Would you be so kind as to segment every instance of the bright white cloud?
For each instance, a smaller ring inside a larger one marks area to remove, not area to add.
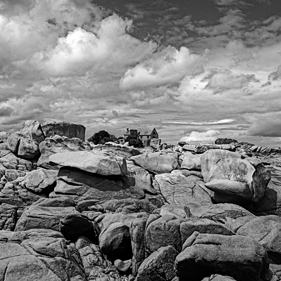
[[[180,141],[185,142],[199,142],[213,141],[217,139],[220,133],[220,131],[216,130],[209,130],[205,132],[192,131],[188,136],[186,136],[181,138]]]
[[[156,49],[156,44],[149,42],[143,42],[127,34],[127,30],[129,30],[133,22],[121,19],[118,15],[113,15],[101,21],[99,27],[95,33],[87,31],[79,27],[73,31],[68,33],[66,37],[59,38],[56,47],[49,51],[36,53],[31,60],[31,64],[44,71],[49,75],[54,76],[77,76],[84,75],[89,70],[94,69],[95,72],[110,72],[114,69],[120,70],[128,64],[136,63],[152,53]]]
[[[140,88],[156,87],[164,85],[176,83],[186,76],[189,75],[195,75],[203,71],[203,67],[204,55],[192,54],[189,49],[185,47],[181,47],[180,50],[170,47],[165,49],[161,52],[156,54],[149,59],[137,65],[133,68],[128,70],[123,77],[120,82],[120,87],[125,90],[130,90]]]

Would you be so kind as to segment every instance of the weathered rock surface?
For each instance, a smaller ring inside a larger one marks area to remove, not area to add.
[[[130,158],[131,156],[135,156],[141,154],[140,150],[131,146],[123,145],[112,142],[106,142],[105,144],[101,145],[97,145],[93,146],[93,151],[98,151],[103,153],[104,154],[112,155],[126,158]]]
[[[175,204],[183,207],[191,203],[198,203],[204,205],[212,204],[211,198],[205,186],[203,181],[199,178],[195,176],[186,177],[181,174],[177,173],[164,173],[155,176],[155,180],[153,184],[155,189],[159,191],[167,202],[170,204]]]
[[[47,229],[51,229],[56,231],[60,231],[60,220],[64,217],[71,215],[80,214],[76,210],[71,201],[67,199],[63,200],[57,200],[57,201],[50,199],[45,199],[36,204],[34,204],[30,207],[26,208],[18,222],[17,222],[15,230],[17,231],[21,231],[25,230],[42,228]]]
[[[185,277],[192,281],[200,280],[213,274],[219,274],[231,276],[238,281],[250,280],[254,281],[258,280],[268,269],[267,257],[266,252],[262,246],[255,241],[247,237],[235,235],[233,236],[228,236],[213,234],[199,234],[195,232],[192,237],[190,237],[185,249],[177,256],[175,263],[177,274],[180,278],[180,280],[184,280]]]
[[[142,168],[136,165],[131,161],[126,161],[127,163],[127,171],[128,177],[132,177],[134,179],[135,183],[134,185],[135,187],[140,189],[151,194],[156,194],[157,192],[154,188],[152,184],[153,178],[152,180],[152,176],[149,172]]]
[[[108,227],[105,231],[100,234],[99,239],[99,246],[102,252],[107,256],[109,260],[113,261],[117,259],[127,260],[132,258],[132,250],[131,245],[130,232],[129,227],[124,224],[120,222],[115,222]]]
[[[85,141],[85,133],[86,129],[83,125],[67,122],[54,119],[44,119],[41,125],[44,133],[46,137],[48,137],[56,135],[65,136],[69,138],[78,138],[82,140],[83,141]]]
[[[174,152],[157,152],[153,153],[150,153],[134,156],[130,158],[134,163],[151,172],[157,174],[165,173],[169,173],[173,170],[179,168],[179,157],[178,153]]]
[[[209,150],[202,155],[201,160],[202,174],[206,183],[207,183],[213,180],[228,180],[232,181],[245,183],[248,187],[248,192],[245,191],[246,187],[239,187],[244,191],[240,196],[245,199],[246,195],[248,197],[247,199],[252,201],[257,202],[263,197],[267,187],[267,185],[271,178],[270,173],[262,164],[259,164],[255,167],[246,160],[242,159],[240,154],[222,150]],[[223,187],[219,190],[220,194],[226,193],[228,196],[231,190],[235,190],[235,196],[239,196],[237,191],[237,184],[235,189],[228,183],[229,188],[223,188]],[[219,189],[217,185],[216,190]]]
[[[71,280],[77,280],[86,281],[85,275],[81,268],[80,264],[75,259],[75,254],[74,249],[68,248],[64,239],[60,238],[45,238],[38,240],[27,240],[23,241],[21,246],[15,243],[0,243],[0,276],[2,280],[9,281],[19,280],[40,281],[47,281],[52,280],[56,281]]]
[[[87,151],[75,151],[77,152],[72,152],[58,153],[50,156],[49,161],[62,166],[76,168],[86,172],[94,173],[100,175],[106,176],[115,175],[122,175],[126,170],[126,164],[124,159],[124,167],[121,166],[115,158]]]
[[[193,154],[189,152],[185,152],[180,158],[181,162],[181,169],[196,170],[201,170],[201,165],[200,158],[201,156],[197,154]]]
[[[89,150],[91,149],[89,144],[83,142],[81,139],[77,138],[73,138],[71,139],[64,136],[55,135],[51,137],[48,137],[43,141],[39,144],[40,156],[40,157],[37,162],[37,165],[48,169],[49,168],[54,168],[50,165],[49,160],[49,156],[58,153],[60,153],[72,151],[82,151]]]
[[[139,269],[135,281],[169,281],[173,279],[176,275],[174,268],[174,262],[178,253],[171,245],[166,247],[162,247],[157,250],[144,260]]]
[[[258,242],[263,246],[264,246],[268,253],[271,258],[279,263],[281,260],[281,217],[272,215],[267,216],[257,217],[247,222],[237,230],[237,234],[250,237]]]

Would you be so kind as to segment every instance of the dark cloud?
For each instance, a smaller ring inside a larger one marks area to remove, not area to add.
[[[250,128],[249,127],[248,134],[252,136],[273,137],[281,137],[281,123],[280,119],[276,120],[270,119],[266,120],[260,120],[256,121]]]
[[[0,109],[0,117],[4,117],[11,116],[11,114],[12,114],[14,110],[10,107],[3,107],[1,108]]]

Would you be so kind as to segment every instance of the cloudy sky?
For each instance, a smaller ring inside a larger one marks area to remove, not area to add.
[[[0,0],[0,130],[18,129],[26,119],[41,119],[48,117],[80,123],[87,127],[87,137],[103,128],[116,136],[122,135],[126,128],[156,128],[164,142],[175,142],[184,137],[188,141],[210,141],[218,137],[230,137],[266,146],[281,146],[281,0],[84,0]]]

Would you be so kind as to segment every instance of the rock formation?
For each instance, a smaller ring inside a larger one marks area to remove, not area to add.
[[[97,145],[83,141],[83,130],[78,125],[65,128],[56,125],[50,130],[51,123],[47,126],[36,121],[27,121],[20,132],[2,136],[0,146],[0,276],[3,281],[25,280],[44,281],[177,281],[210,281],[233,280],[274,281],[281,280],[281,193],[280,170],[276,151],[269,157],[252,149],[250,154],[238,141],[223,140],[214,145],[193,146],[186,144],[176,148],[154,152],[111,143]]]

